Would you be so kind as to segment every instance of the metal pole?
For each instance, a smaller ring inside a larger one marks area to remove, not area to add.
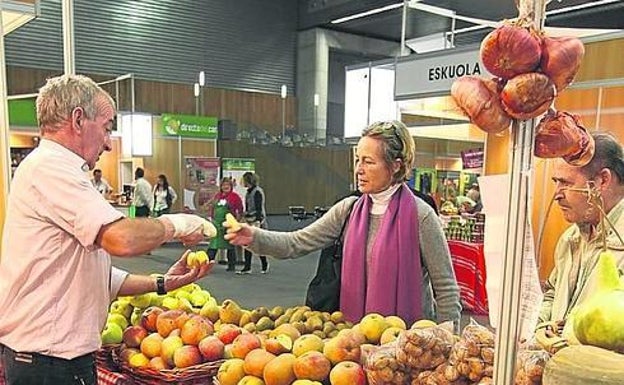
[[[406,48],[406,33],[407,15],[409,8],[408,4],[408,0],[404,0],[403,7],[402,17],[401,40],[401,56],[405,56],[409,55],[409,50],[407,46]]]
[[[9,130],[7,90],[6,68],[4,42],[4,35],[2,15],[2,1],[0,0],[0,89],[0,132],[0,145],[1,155],[0,164],[1,168],[0,173],[1,180],[0,185],[2,186],[0,207],[5,211],[7,202],[11,177],[10,139]],[[0,231],[2,226],[4,219],[0,218]]]
[[[74,45],[74,26],[73,19],[74,15],[73,10],[73,0],[62,0],[62,17],[63,35],[64,57],[64,70],[66,74],[75,74]]]
[[[513,121],[511,132],[512,146],[508,213],[507,218],[508,223],[501,281],[502,287],[499,304],[499,316],[496,337],[496,347],[494,367],[494,384],[499,385],[508,385],[514,383],[515,368],[520,331],[521,304],[523,265],[527,231],[532,231],[528,226],[528,219],[531,214],[529,204],[530,199],[529,180],[533,165],[533,151],[536,121],[533,119],[528,121]],[[545,13],[545,0],[521,0],[519,9],[531,8],[537,29],[542,29]]]
[[[286,98],[282,98],[282,138],[286,137],[285,136],[285,129],[286,113],[285,108]]]

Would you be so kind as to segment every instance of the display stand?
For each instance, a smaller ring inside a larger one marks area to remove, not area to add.
[[[529,181],[533,163],[533,147],[535,136],[535,119],[528,121],[520,121],[514,120],[511,131],[511,158],[509,206],[507,216],[507,231],[501,281],[502,285],[499,304],[500,314],[497,327],[494,373],[494,383],[498,385],[506,385],[514,383],[515,368],[520,332],[521,302],[523,269],[523,258],[526,240],[525,234],[530,230],[528,225],[529,211]],[[518,9],[531,11],[536,28],[542,29],[543,25],[547,0],[520,0]]]

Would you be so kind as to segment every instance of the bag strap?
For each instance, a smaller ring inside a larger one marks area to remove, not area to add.
[[[342,257],[342,250],[339,250],[343,243],[342,240],[342,236],[343,236],[346,225],[349,220],[354,204],[361,198],[357,198],[359,199],[354,200],[349,207],[346,218],[345,219],[343,223],[338,237],[335,242],[334,242],[336,246],[338,246],[335,253],[334,258],[339,259]]]

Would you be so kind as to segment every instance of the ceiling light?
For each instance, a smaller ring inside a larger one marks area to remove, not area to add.
[[[331,21],[332,24],[337,24],[368,16],[384,12],[390,10],[398,8],[403,6],[403,2],[397,3],[359,13],[344,17],[337,19]]]

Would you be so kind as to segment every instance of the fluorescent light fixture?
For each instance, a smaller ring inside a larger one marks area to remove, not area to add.
[[[332,24],[337,24],[368,16],[384,12],[390,10],[398,8],[403,6],[403,2],[397,3],[378,8],[363,12],[340,18],[331,21]]]
[[[24,2],[9,1],[5,0],[0,0],[2,4],[2,13],[3,33],[5,36],[16,29],[25,24],[39,15],[39,3],[33,1],[31,4]]]
[[[194,86],[194,96],[197,97],[199,96],[200,92],[200,87],[199,83],[195,83]]]
[[[153,156],[152,129],[152,115],[144,114],[132,114],[132,129],[131,133],[132,137],[132,143],[131,148],[132,156]]]
[[[320,105],[320,95],[316,93],[314,95],[314,106],[317,107]]]
[[[284,99],[287,97],[287,87],[286,85],[282,85],[281,88],[281,98]]]
[[[204,85],[205,87],[205,73],[204,71],[200,71],[199,74],[199,85],[203,87]]]

